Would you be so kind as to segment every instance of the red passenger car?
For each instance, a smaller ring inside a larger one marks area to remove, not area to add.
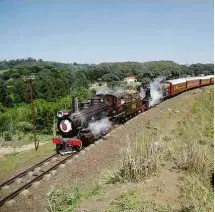
[[[188,90],[194,88],[200,87],[200,79],[198,78],[189,78],[191,79],[187,79],[187,83],[186,88]]]
[[[174,80],[170,80],[166,81],[169,83],[169,96],[173,96],[178,94],[181,93],[186,90],[186,80],[184,79],[176,79]]]

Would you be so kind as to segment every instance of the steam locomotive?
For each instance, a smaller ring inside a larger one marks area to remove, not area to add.
[[[104,127],[102,128],[103,121],[107,120],[107,122],[112,123],[118,123],[125,122],[127,118],[133,115],[148,109],[149,105],[150,95],[150,91],[149,87],[144,88],[146,89],[141,88],[139,92],[137,91],[133,93],[117,92],[111,92],[107,94],[96,94],[92,99],[88,100],[84,100],[79,106],[77,98],[73,98],[73,110],[65,110],[57,112],[58,123],[57,126],[59,131],[58,132],[61,136],[61,138],[54,138],[52,143],[56,144],[56,152],[62,155],[70,153],[74,151],[80,151],[81,147],[87,145],[94,141],[94,140],[107,134],[110,128]],[[101,125],[98,130],[94,130],[92,126]]]
[[[92,99],[81,102],[80,107],[77,98],[73,98],[73,110],[64,110],[57,112],[58,124],[57,124],[60,136],[60,138],[54,138],[53,142],[56,146],[57,153],[62,155],[70,153],[74,151],[80,151],[82,147],[91,143],[95,140],[107,134],[110,128],[103,126],[102,120],[113,123],[120,123],[125,122],[128,118],[138,114],[147,110],[151,107],[150,103],[153,98],[153,92],[157,92],[161,98],[156,102],[158,103],[163,100],[174,96],[187,90],[212,84],[214,83],[214,75],[210,76],[200,77],[195,77],[183,79],[170,80],[166,80],[159,82],[159,86],[152,86],[140,87],[137,91],[133,92],[129,91],[125,92],[110,92],[106,94],[96,94]]]

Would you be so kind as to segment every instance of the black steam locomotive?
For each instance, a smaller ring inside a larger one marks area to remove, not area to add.
[[[58,121],[58,132],[61,136],[61,138],[54,138],[52,143],[56,144],[56,149],[57,153],[63,154],[67,154],[75,151],[79,151],[82,147],[87,145],[96,139],[103,136],[108,132],[109,128],[103,127],[102,129],[103,123],[98,121],[107,120],[112,123],[117,123],[126,121],[127,118],[145,110],[149,109],[150,91],[148,87],[144,89],[140,87],[139,92],[130,93],[122,92],[110,92],[107,94],[98,94],[94,96],[91,100],[86,100],[82,102],[79,107],[77,98],[73,98],[73,111],[70,110],[60,111],[57,113]]]

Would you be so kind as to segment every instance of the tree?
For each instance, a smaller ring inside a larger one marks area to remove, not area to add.
[[[81,71],[76,71],[76,72],[74,76],[74,80],[71,87],[72,92],[74,92],[78,90],[80,88],[84,88],[88,89],[90,85],[90,83],[85,74]]]
[[[120,79],[116,74],[112,73],[107,73],[109,74],[106,74],[102,77],[103,81],[109,82],[116,81],[120,81]]]
[[[30,93],[30,92],[28,83],[21,79],[18,79],[14,81],[13,94],[14,92],[14,102],[17,103],[25,102],[29,102],[30,96],[29,97]]]
[[[6,86],[4,80],[1,80],[0,78],[0,102],[3,106],[10,107],[12,105],[12,101],[8,93],[7,87]]]

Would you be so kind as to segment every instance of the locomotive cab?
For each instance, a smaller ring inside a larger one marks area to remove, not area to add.
[[[115,109],[119,108],[119,107],[125,103],[124,93],[111,93],[113,94],[108,94],[106,95],[106,99],[105,103],[110,106],[114,108]]]

